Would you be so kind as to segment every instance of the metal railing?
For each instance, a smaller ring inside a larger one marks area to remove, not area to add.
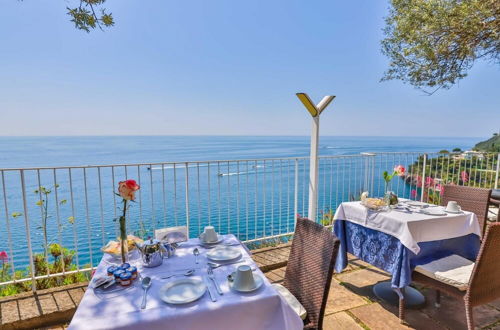
[[[191,237],[198,236],[206,225],[213,225],[219,233],[231,233],[247,243],[286,236],[293,233],[297,214],[306,215],[308,206],[309,159],[304,157],[283,158],[103,165],[56,167],[10,168],[0,169],[0,251],[6,251],[9,256],[8,276],[2,275],[1,285],[31,281],[32,289],[36,290],[36,280],[88,271],[96,267],[102,255],[101,247],[118,236],[117,214],[120,200],[115,193],[118,182],[128,178],[136,180],[141,187],[128,214],[128,231],[143,237],[151,235],[156,228],[186,225]],[[319,180],[317,206],[317,221],[326,224],[332,221],[333,213],[341,202],[358,199],[361,192],[368,191],[371,196],[383,196],[384,192],[383,170],[392,171],[395,165],[401,164],[407,168],[406,176],[393,179],[391,189],[401,197],[438,202],[444,183],[497,188],[499,181],[499,154],[451,154],[402,152],[404,153],[364,153],[356,155],[327,156],[319,157]],[[60,271],[51,273],[49,266],[41,274],[39,264],[42,255],[49,258],[70,255],[71,259],[60,257],[62,264]],[[64,251],[57,250],[57,246],[69,249]],[[64,262],[71,263],[71,267],[65,267]]]

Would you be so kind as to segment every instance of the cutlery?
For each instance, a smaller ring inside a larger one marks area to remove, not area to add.
[[[116,283],[115,279],[112,279],[112,280],[108,282],[108,283],[103,286],[104,289],[106,289],[110,287],[112,285]]]
[[[146,308],[147,298],[147,292],[151,285],[151,278],[149,277],[145,277],[142,281],[142,287],[144,291],[143,296],[142,304],[141,305],[141,309],[145,309]]]
[[[199,262],[198,260],[199,252],[198,248],[195,248],[193,251],[193,253],[195,257],[195,263],[198,264]]]
[[[213,269],[210,267],[207,268],[208,278],[210,278],[214,284],[215,287],[217,291],[220,295],[223,295],[223,293],[215,279],[215,277],[213,273]]]
[[[240,260],[238,261],[230,262],[222,264],[215,263],[213,262],[208,262],[207,265],[208,265],[213,269],[223,266],[235,264],[244,262],[247,260]]]
[[[195,271],[195,269],[191,269],[182,274],[173,274],[163,277],[160,278],[162,279],[168,279],[175,276],[191,276]]]
[[[209,292],[210,297],[212,301],[212,302],[216,302],[217,300],[217,299],[214,294],[213,294],[211,290],[208,282],[204,276],[204,280],[207,287],[207,291]]]

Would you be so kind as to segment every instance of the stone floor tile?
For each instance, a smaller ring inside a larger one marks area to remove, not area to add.
[[[282,267],[277,269],[276,269],[271,272],[273,272],[279,276],[283,277],[284,278],[286,270],[286,267]]]
[[[334,279],[331,284],[329,292],[328,299],[326,307],[325,314],[330,314],[346,310],[363,305],[368,304],[366,300],[341,285]]]
[[[282,281],[283,279],[283,278],[271,272],[269,272],[265,273],[266,276],[272,283]]]
[[[338,313],[332,314],[325,316],[323,323],[323,330],[336,330],[340,329],[345,330],[359,330],[363,329],[351,316],[344,312],[340,312]]]
[[[432,318],[428,315],[424,313],[422,309],[412,309],[406,308],[405,311],[404,320],[406,325],[413,329],[426,329],[441,330],[445,330],[448,328],[436,320]],[[399,318],[399,307],[383,302],[379,302],[382,307],[393,314],[395,317]]]
[[[18,306],[17,301],[7,301],[9,302],[4,302],[0,304],[0,306],[1,318],[2,324],[6,324],[14,322],[19,320],[20,318],[20,314]]]
[[[487,304],[499,310],[500,312],[500,299],[498,299],[494,301]]]
[[[350,312],[363,323],[367,326],[372,330],[401,329],[409,329],[409,328],[401,324],[398,317],[393,314],[389,311],[383,308],[380,304],[376,303],[371,304],[362,306],[351,309]]]
[[[467,329],[464,303],[460,300],[452,297],[447,296],[444,294],[441,295],[441,307],[437,309],[434,305],[434,294],[433,290],[427,290],[424,294],[428,302],[422,311],[427,315],[454,330]],[[473,312],[475,326],[481,328],[492,324],[500,320],[500,312],[496,309],[487,305],[481,305],[483,306],[474,307]]]
[[[370,269],[363,269],[357,270],[347,273],[343,273],[336,275],[336,279],[340,281],[345,287],[355,293],[355,294],[375,300],[376,298],[373,292],[373,285],[379,282],[385,281],[391,278],[385,273],[375,268]]]

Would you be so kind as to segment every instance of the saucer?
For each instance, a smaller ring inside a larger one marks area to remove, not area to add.
[[[417,201],[405,201],[406,204],[413,207],[424,208],[428,207],[428,204],[423,202]]]
[[[262,286],[264,282],[263,278],[259,275],[257,274],[253,274],[254,282],[254,287],[250,289],[240,289],[235,287],[234,284],[234,280],[233,281],[229,281],[228,279],[228,284],[230,288],[231,289],[240,292],[247,293],[252,292],[258,289]],[[233,279],[235,278],[236,272],[232,272],[231,275]]]
[[[459,214],[463,213],[461,210],[457,211],[453,211],[445,209],[444,211],[448,213],[455,214]]]
[[[221,235],[217,234],[217,240],[215,241],[209,242],[205,241],[200,237],[203,235],[201,235],[198,237],[199,241],[203,244],[210,245],[217,244],[223,241],[224,237]]]

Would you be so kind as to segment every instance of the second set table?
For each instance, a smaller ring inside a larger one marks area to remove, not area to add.
[[[409,305],[421,305],[423,297],[409,286],[411,282],[411,273],[415,267],[454,254],[459,255],[470,260],[475,260],[479,251],[481,233],[479,223],[475,214],[471,212],[463,211],[457,214],[435,215],[424,214],[415,209],[404,208],[392,209],[385,211],[373,211],[365,207],[359,202],[344,202],[337,208],[335,215],[334,232],[340,240],[340,247],[334,270],[339,273],[347,267],[349,253],[366,262],[391,274],[391,283],[379,283],[374,289],[376,295],[380,298],[392,301],[397,301],[397,297],[392,290],[399,294],[405,293]],[[436,209],[440,206],[428,206]]]

